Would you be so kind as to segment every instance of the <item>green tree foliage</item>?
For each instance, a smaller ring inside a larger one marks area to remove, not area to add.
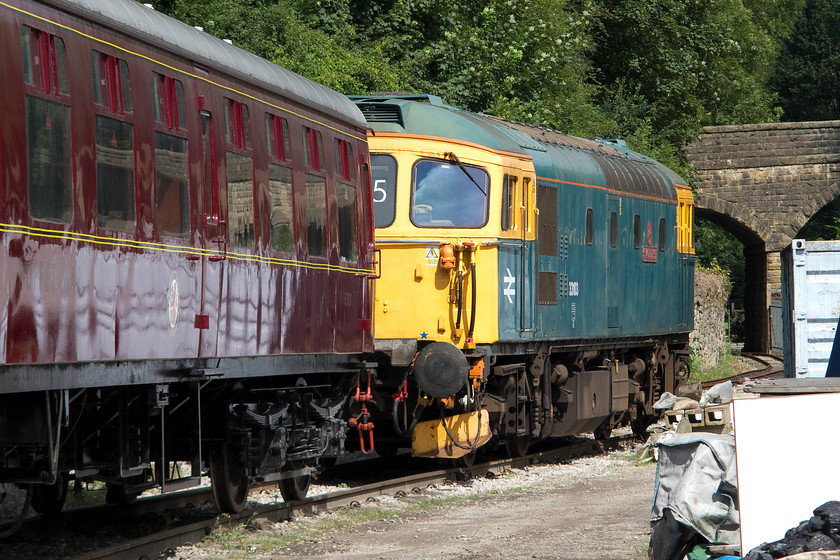
[[[732,284],[732,291],[729,300],[739,308],[743,308],[744,303],[745,269],[745,261],[743,253],[743,245],[734,236],[715,224],[698,219],[695,224],[695,248],[700,266],[710,269],[719,269],[725,271]]]
[[[565,0],[481,0],[470,2],[446,0],[393,0],[382,2],[366,0],[350,0],[354,20],[362,30],[360,34],[381,45],[381,49],[410,81],[410,89],[439,95],[448,103],[474,111],[489,112],[502,117],[546,125],[579,134],[591,133],[593,129],[613,126],[593,102],[595,88],[587,77],[592,74],[588,55],[593,48],[588,29],[592,14],[588,8],[588,0],[572,3]]]
[[[829,120],[840,119],[840,0],[807,0],[805,8],[798,18],[792,18],[795,22],[794,31],[784,43],[776,67],[776,72],[771,81],[771,86],[779,92],[779,102],[784,111],[783,119],[787,121]]]
[[[231,39],[234,44],[327,86],[346,93],[367,93],[371,91],[398,88],[403,84],[396,69],[390,66],[375,44],[362,44],[348,20],[340,17],[318,18],[319,13],[300,9],[295,3],[266,0],[167,0],[158,4],[158,9],[192,25],[202,26],[205,31],[221,38]],[[301,2],[306,8],[312,4]]]
[[[691,139],[703,125],[776,121],[773,95],[764,86],[777,50],[780,37],[784,37],[789,8],[795,10],[802,0],[599,0],[601,25],[596,30],[596,41],[599,47],[593,59],[604,88],[602,102],[612,116],[627,130],[646,117],[661,139],[678,146]]]
[[[835,199],[815,214],[797,233],[795,237],[811,241],[818,240],[833,240],[840,239],[840,199]]]

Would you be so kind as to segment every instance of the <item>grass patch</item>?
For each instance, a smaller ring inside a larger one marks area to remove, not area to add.
[[[727,343],[723,351],[717,364],[713,367],[709,367],[704,364],[702,360],[693,356],[690,365],[690,373],[689,382],[701,382],[714,380],[724,378],[739,373],[737,366],[739,363],[739,358],[732,354],[730,343]]]

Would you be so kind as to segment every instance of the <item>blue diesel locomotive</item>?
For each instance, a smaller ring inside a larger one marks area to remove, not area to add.
[[[613,427],[630,422],[640,432],[653,420],[652,405],[663,391],[672,391],[687,371],[693,315],[692,193],[681,178],[658,162],[630,150],[623,142],[577,138],[551,130],[462,111],[446,105],[434,96],[355,97],[372,130],[369,135],[377,248],[382,254],[383,269],[375,301],[376,345],[380,382],[402,402],[384,410],[397,436],[411,432],[414,455],[462,460],[489,439],[505,442],[511,454],[521,454],[536,439],[590,431],[604,437]]]

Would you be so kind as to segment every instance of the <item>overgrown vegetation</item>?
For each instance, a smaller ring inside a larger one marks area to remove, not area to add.
[[[714,366],[710,367],[693,354],[690,363],[690,382],[701,382],[725,378],[741,372],[738,367],[739,363],[739,358],[732,353],[731,344],[727,343],[724,349],[721,353],[718,363]]]
[[[582,136],[624,137],[630,146],[660,159],[688,177],[691,171],[681,156],[681,145],[695,136],[703,125],[761,122],[778,119],[787,109],[782,103],[794,96],[777,94],[769,79],[782,76],[775,63],[781,50],[789,61],[794,54],[792,40],[816,26],[799,15],[814,14],[827,26],[835,13],[817,6],[817,0],[781,0],[481,0],[470,2],[455,0],[289,0],[159,0],[156,8],[347,94],[367,94],[379,91],[404,91],[436,94],[455,106],[551,127]],[[809,43],[808,57],[819,57],[820,44]],[[825,29],[824,41],[840,41]],[[788,84],[779,78],[773,84]]]

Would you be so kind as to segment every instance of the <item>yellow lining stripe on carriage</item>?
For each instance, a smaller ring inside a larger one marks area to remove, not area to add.
[[[106,237],[67,231],[60,231],[19,225],[0,223],[0,233],[15,233],[42,238],[75,241],[96,245],[107,245],[111,246],[187,255],[191,254],[201,256],[214,256],[238,261],[280,265],[313,270],[327,270],[345,273],[358,274],[372,274],[371,270],[349,266],[333,265],[326,263],[317,263],[255,255],[237,253],[229,251],[225,253],[215,250],[167,244]]]
[[[289,109],[282,107],[230,87],[224,86],[213,81],[186,71],[171,66],[155,59],[90,35],[68,26],[0,1],[0,5],[14,11],[55,26],[130,55],[146,60],[180,74],[200,80],[224,90],[240,95],[302,119],[317,124],[341,134],[367,143],[366,137],[346,132],[312,118],[307,117]]]

